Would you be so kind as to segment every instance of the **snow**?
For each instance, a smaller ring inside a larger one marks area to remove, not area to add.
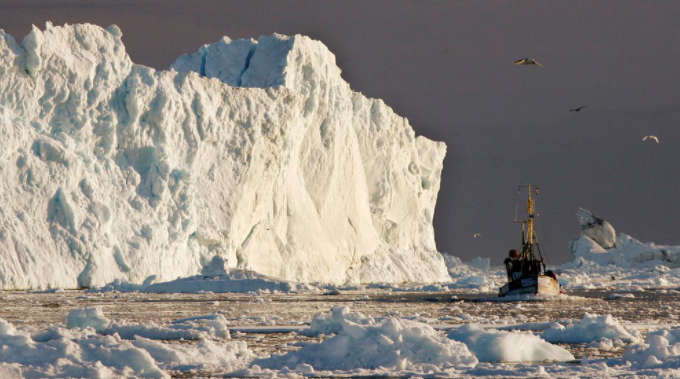
[[[636,342],[640,339],[636,330],[629,331],[610,315],[595,315],[586,313],[582,320],[574,322],[566,326],[558,323],[554,323],[546,330],[542,333],[541,337],[546,341],[558,343],[586,343],[608,339],[612,340],[617,339],[627,342]]]
[[[448,338],[465,343],[470,351],[482,362],[527,362],[550,361],[566,361],[573,360],[574,356],[564,348],[551,344],[532,334],[492,330],[487,331],[477,325],[472,324],[459,327],[449,332]]]
[[[378,322],[373,320],[363,325],[352,321],[348,308],[336,308],[333,313],[339,319],[335,321],[340,327],[336,335],[320,343],[306,345],[297,351],[262,359],[255,359],[251,364],[260,368],[279,369],[286,367],[297,372],[298,368],[307,373],[311,368],[315,370],[395,369],[417,369],[418,366],[427,365],[439,368],[449,366],[470,367],[475,365],[478,361],[463,344],[441,336],[430,326],[418,322],[389,317]]]
[[[436,249],[432,224],[446,145],[417,136],[407,120],[395,114],[385,103],[353,91],[340,75],[334,56],[322,43],[306,37],[276,35],[233,41],[225,38],[178,59],[167,72],[134,64],[127,55],[118,26],[103,28],[87,24],[52,26],[49,22],[44,30],[34,27],[21,44],[0,31],[0,134],[4,142],[0,157],[0,202],[5,205],[0,210],[0,287],[16,289],[75,288],[101,286],[115,281],[137,284],[152,276],[163,282],[195,275],[216,255],[224,257],[230,267],[255,271],[268,276],[301,283],[444,282],[449,280],[443,259]]]

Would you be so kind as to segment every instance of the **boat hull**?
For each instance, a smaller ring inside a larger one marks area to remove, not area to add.
[[[505,284],[504,286],[500,288],[499,295],[500,297],[527,294],[534,294],[557,295],[561,294],[561,288],[559,282],[552,277],[544,275],[540,275],[537,277],[526,277],[517,279]]]

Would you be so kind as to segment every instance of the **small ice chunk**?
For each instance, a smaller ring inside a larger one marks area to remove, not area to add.
[[[110,324],[110,320],[105,317],[102,311],[99,307],[91,307],[89,308],[77,308],[70,311],[66,319],[66,325],[68,329],[73,329],[77,328],[82,329],[90,326],[96,330],[103,330]]]

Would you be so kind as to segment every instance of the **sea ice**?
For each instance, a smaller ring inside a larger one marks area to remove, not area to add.
[[[106,328],[110,324],[110,320],[105,317],[101,309],[97,307],[89,307],[91,308],[77,309],[71,309],[66,319],[66,325],[68,329],[91,327],[98,331]]]
[[[88,292],[133,292],[156,293],[198,293],[202,292],[223,293],[280,292],[296,292],[312,290],[316,288],[310,285],[292,282],[264,275],[248,270],[228,268],[225,260],[219,256],[214,256],[212,260],[202,268],[201,274],[164,282],[145,281],[142,285],[134,284],[118,279],[104,286],[91,288]]]
[[[338,330],[336,335],[318,344],[308,344],[297,351],[262,359],[256,359],[250,364],[261,368],[280,369],[285,367],[294,370],[302,365],[309,365],[315,370],[390,369],[394,370],[415,369],[420,365],[430,365],[437,368],[456,366],[463,367],[473,367],[478,361],[468,350],[464,344],[440,336],[432,327],[422,323],[389,317],[383,319],[379,323],[375,321],[359,324],[353,321],[347,308],[336,308],[333,313],[338,320],[333,320],[339,327],[332,330]],[[325,324],[319,330],[329,331]]]
[[[619,339],[625,342],[636,342],[640,339],[637,331],[629,331],[610,315],[599,315],[585,314],[582,320],[578,320],[566,326],[558,323],[553,323],[550,328],[544,331],[541,336],[545,341],[560,343],[588,343],[605,339]]]
[[[623,355],[622,359],[642,368],[680,368],[680,329],[677,328],[673,329],[663,329],[649,332],[646,337],[644,343],[635,344],[630,346]]]
[[[375,326],[376,322],[373,318],[367,317],[360,313],[354,312],[355,313],[350,312],[349,306],[344,305],[334,307],[330,313],[319,313],[314,316],[310,324],[310,328],[302,331],[301,334],[308,336],[312,336],[336,334],[342,331],[346,321],[350,321],[360,325],[371,325]]]
[[[574,359],[573,355],[564,348],[552,344],[532,334],[494,330],[485,330],[476,324],[462,326],[449,332],[448,338],[465,343],[470,351],[482,362],[528,362],[551,361],[568,361]]]
[[[0,363],[18,364],[19,377],[77,377],[81,378],[126,377],[169,378],[169,375],[162,371],[149,353],[145,350],[138,348],[131,342],[122,340],[119,336],[97,336],[93,329],[78,329],[70,330],[56,327],[51,328],[41,333],[34,333],[16,328],[5,320],[0,319],[0,347],[2,351]]]

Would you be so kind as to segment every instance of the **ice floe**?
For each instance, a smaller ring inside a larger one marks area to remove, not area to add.
[[[554,323],[540,335],[543,339],[550,342],[571,343],[587,343],[604,339],[609,339],[613,340],[618,339],[627,342],[636,342],[640,339],[639,334],[636,330],[628,330],[610,315],[601,315],[585,314],[581,320],[571,320],[570,324],[564,325],[558,323]]]
[[[465,343],[470,351],[482,362],[529,362],[552,361],[566,361],[573,360],[574,356],[564,348],[550,343],[533,334],[495,330],[486,330],[477,325],[472,324],[462,326],[448,333],[448,338]]]
[[[646,337],[644,343],[635,344],[630,346],[623,355],[622,359],[632,363],[637,367],[644,368],[680,368],[680,327],[673,329],[663,329],[649,332]]]
[[[391,369],[395,370],[414,369],[420,366],[427,365],[437,368],[456,366],[465,367],[474,366],[478,361],[464,344],[446,338],[437,333],[431,326],[417,322],[389,317],[383,319],[379,322],[372,321],[361,324],[354,322],[348,308],[336,308],[333,313],[336,318],[333,322],[317,326],[318,330],[331,331],[326,325],[334,325],[331,330],[337,330],[336,335],[320,343],[306,345],[298,351],[253,361],[252,365],[260,368],[281,369],[285,367],[295,370],[301,368],[308,372],[310,367],[316,370]]]

